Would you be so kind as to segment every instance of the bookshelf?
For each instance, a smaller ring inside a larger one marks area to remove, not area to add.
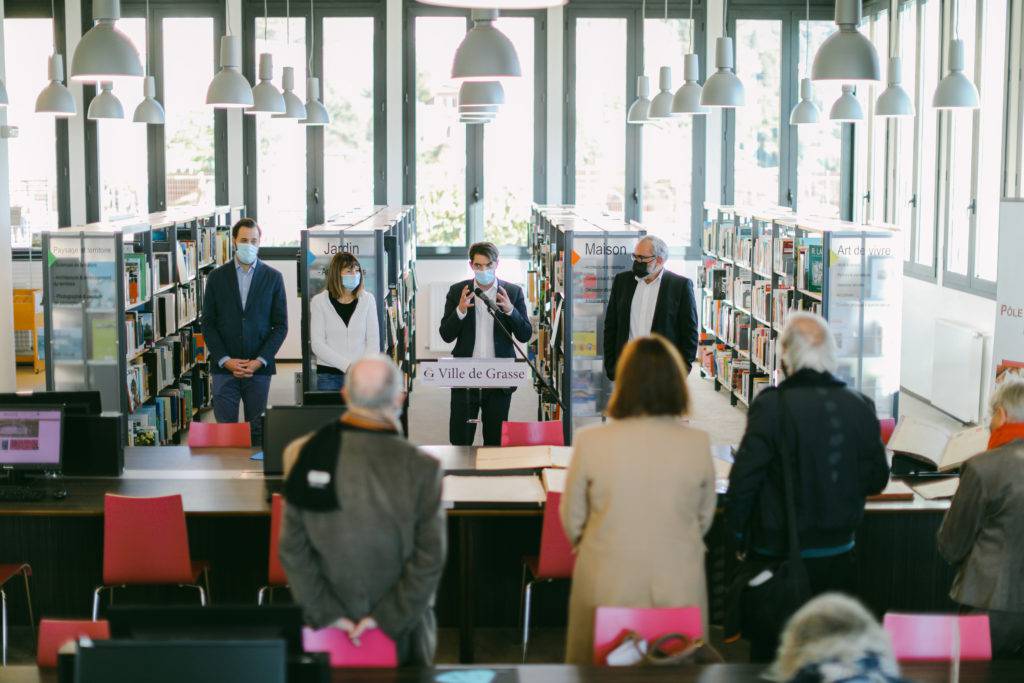
[[[335,253],[344,250],[357,256],[364,271],[364,286],[375,297],[380,328],[381,351],[389,355],[403,371],[407,393],[411,392],[415,371],[415,347],[416,341],[415,294],[417,290],[415,271],[416,238],[415,211],[413,206],[375,206],[367,209],[353,209],[332,217],[327,223],[302,230],[299,268],[302,303],[302,340],[303,356],[302,385],[306,392],[316,387],[316,380],[309,330],[309,307],[312,297],[324,290],[326,270]]]
[[[44,334],[47,358],[46,377],[48,390],[99,389],[103,410],[121,414],[123,440],[131,446],[176,443],[198,411],[209,406],[211,387],[200,320],[202,283],[210,270],[231,258],[230,206],[211,209],[179,208],[145,217],[43,232]]]
[[[561,419],[567,445],[577,427],[600,421],[611,394],[612,384],[605,375],[602,355],[604,317],[614,275],[632,268],[632,249],[637,239],[646,233],[641,225],[570,206],[548,206],[534,205],[528,238],[530,262],[528,272],[527,295],[536,313],[537,335],[530,345],[539,370],[558,393],[568,410],[563,413],[556,403],[540,398],[538,416],[542,420]]]
[[[783,207],[761,211],[706,205],[702,241],[702,261],[699,280],[701,307],[701,344],[698,355],[701,375],[714,383],[716,390],[729,391],[732,404],[748,405],[765,387],[777,384],[782,375],[777,339],[790,311],[801,310],[817,313],[827,319],[837,341],[840,379],[873,399],[880,417],[895,416],[898,408],[902,287],[900,242],[897,228],[882,224],[858,224],[831,219],[799,216]]]

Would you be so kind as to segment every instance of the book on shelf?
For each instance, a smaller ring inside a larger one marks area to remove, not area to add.
[[[794,241],[793,237],[781,236],[774,240],[773,247],[773,269],[779,273],[786,277],[793,277],[794,273]]]
[[[231,258],[231,235],[230,230],[216,230],[216,260],[217,264],[221,265],[228,262]]]
[[[950,472],[959,468],[965,461],[987,449],[990,434],[988,429],[980,426],[968,428],[954,432],[940,425],[910,416],[905,416],[900,420],[887,445],[894,453],[894,470],[901,470],[896,463],[896,456],[912,459],[914,463],[902,463],[902,465],[912,467],[916,465],[926,471]]]
[[[126,300],[126,304],[130,306],[149,299],[151,282],[150,267],[146,253],[124,252],[124,288]]]
[[[129,445],[142,446],[154,446],[166,443],[161,430],[161,426],[157,413],[157,408],[155,404],[138,406],[128,418],[128,435]]]
[[[126,373],[126,389],[128,400],[129,413],[135,410],[149,399],[152,395],[151,390],[149,373],[144,361],[140,360],[129,362]]]
[[[820,238],[803,238],[797,249],[797,288],[808,292],[817,293],[822,292],[824,279],[823,245]]]
[[[177,242],[177,249],[175,253],[178,278],[178,283],[184,283],[194,278],[196,273],[197,258],[196,243],[190,240],[181,240]]]
[[[754,256],[753,261],[753,269],[760,274],[770,276],[773,268],[773,258],[772,241],[769,235],[763,235],[754,242],[753,251]]]
[[[572,448],[564,446],[520,446],[518,447],[502,447],[478,448],[476,455],[476,468],[482,470],[523,469],[535,469],[553,467],[568,467],[572,456]]]
[[[724,300],[728,299],[729,282],[727,269],[723,267],[716,267],[710,271],[711,278],[710,279],[711,283],[712,297],[715,300]]]
[[[171,254],[168,252],[154,252],[153,259],[153,266],[157,281],[156,288],[164,288],[173,283],[171,263]]]
[[[176,318],[181,326],[197,318],[198,313],[197,290],[197,286],[195,282],[190,282],[186,284],[178,287],[176,291]]]

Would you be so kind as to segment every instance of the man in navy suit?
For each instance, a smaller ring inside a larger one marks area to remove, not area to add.
[[[522,289],[518,286],[496,278],[495,272],[498,265],[498,249],[492,242],[477,242],[470,247],[469,256],[474,278],[455,283],[448,292],[439,332],[444,342],[456,341],[453,356],[471,358],[512,358],[516,356],[512,340],[501,328],[488,311],[481,310],[486,304],[477,300],[474,289],[479,288],[483,294],[497,308],[497,316],[508,330],[522,343],[530,341],[532,330]],[[513,388],[472,389],[452,388],[449,433],[453,445],[472,445],[475,437],[477,416],[482,416],[484,446],[499,446],[501,439],[501,426],[508,416]]]
[[[275,357],[287,334],[287,307],[282,274],[257,259],[261,231],[254,219],[242,218],[231,228],[236,258],[212,271],[206,283],[202,324],[213,375],[213,408],[217,422],[237,422],[239,401],[243,403],[245,420],[249,422],[254,446],[260,444],[262,435],[262,415],[266,407],[272,374],[276,372]]]

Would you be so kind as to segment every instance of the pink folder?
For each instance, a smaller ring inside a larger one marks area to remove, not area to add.
[[[358,646],[353,643],[345,632],[332,627],[317,630],[303,628],[303,643],[305,652],[329,652],[331,668],[355,668],[372,667],[389,668],[397,666],[397,656],[395,644],[382,630],[376,629],[364,632],[360,637]]]

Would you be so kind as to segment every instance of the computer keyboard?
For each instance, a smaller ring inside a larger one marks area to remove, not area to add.
[[[41,488],[22,486],[0,486],[0,502],[29,502],[40,501],[47,497],[47,491]]]

